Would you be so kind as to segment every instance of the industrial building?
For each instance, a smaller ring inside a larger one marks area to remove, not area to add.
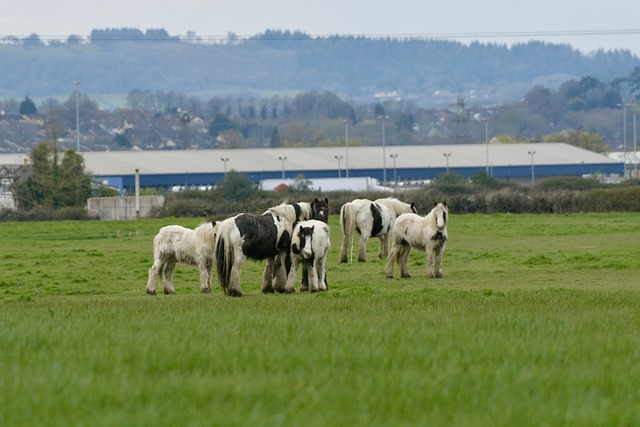
[[[295,178],[312,179],[369,177],[384,183],[429,180],[449,171],[469,177],[484,170],[498,179],[527,183],[553,176],[578,176],[594,174],[623,176],[623,162],[603,155],[562,143],[529,143],[525,144],[482,144],[462,145],[390,146],[245,149],[82,152],[86,168],[98,181],[112,186],[126,193],[133,192],[136,173],[139,174],[140,187],[173,188],[209,188],[219,183],[229,171],[244,172],[256,183],[266,180],[278,180],[289,181]],[[0,155],[0,164],[23,164],[28,157],[24,154]],[[346,188],[349,181],[344,179]]]

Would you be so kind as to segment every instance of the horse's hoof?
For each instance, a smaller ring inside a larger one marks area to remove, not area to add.
[[[308,292],[309,289],[308,286],[301,286],[300,291],[303,292]]]
[[[393,274],[386,274],[386,276],[388,279],[392,279],[394,277]]]
[[[238,290],[234,289],[229,289],[228,294],[226,295],[233,297],[240,297],[242,296],[242,292]]]
[[[287,288],[286,287],[284,292],[287,294],[295,293],[295,288],[290,288],[292,289]]]
[[[275,293],[275,290],[271,287],[267,288],[263,288],[262,290],[262,293],[266,294],[269,293]]]
[[[348,263],[348,261],[346,257],[344,258],[340,258],[340,261],[338,262],[343,263]]]
[[[367,262],[366,258],[358,258],[358,262]]]
[[[175,294],[175,290],[166,290],[165,288],[164,293],[166,295],[171,295]]]
[[[411,275],[407,273],[408,274],[402,274],[401,277],[404,278],[409,278],[413,277]]]
[[[148,289],[146,291],[147,295],[154,296],[156,296],[156,292],[154,289],[153,291]]]
[[[317,289],[313,289],[309,292],[313,294],[314,293],[318,293],[318,290]]]
[[[201,293],[206,294],[210,294],[211,292],[212,291],[208,288],[204,288],[206,289],[201,289]]]

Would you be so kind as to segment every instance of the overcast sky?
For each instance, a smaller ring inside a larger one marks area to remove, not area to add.
[[[229,31],[241,36],[254,35],[268,29],[299,30],[311,35],[418,35],[457,38],[464,42],[475,40],[502,43],[525,42],[532,39],[569,44],[585,53],[597,49],[629,49],[640,56],[640,1],[636,0],[395,0],[386,1],[356,0],[178,0],[174,1],[108,0],[24,0],[5,3],[0,14],[0,35],[26,36],[34,32],[42,37],[49,36],[87,35],[94,29],[117,28],[164,28],[171,35],[184,35],[190,30],[201,36],[225,36]],[[504,36],[487,36],[501,32]]]

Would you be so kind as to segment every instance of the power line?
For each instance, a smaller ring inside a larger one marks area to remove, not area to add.
[[[68,40],[80,42],[107,42],[130,41],[169,42],[179,41],[184,42],[209,43],[232,41],[244,41],[257,40],[261,41],[308,40],[358,40],[362,39],[385,40],[420,40],[443,39],[471,39],[545,37],[565,37],[631,35],[640,35],[640,29],[604,29],[602,30],[563,30],[541,31],[507,31],[485,32],[458,32],[436,33],[380,33],[358,34],[320,34],[312,35],[301,32],[280,32],[250,35],[240,35],[233,33],[222,35],[202,35],[192,34],[172,36],[150,36],[142,35],[130,36],[124,35],[90,36],[84,36],[76,34],[66,35],[36,35],[42,41],[64,41]],[[0,42],[23,41],[30,38],[35,34],[29,35],[0,35]]]

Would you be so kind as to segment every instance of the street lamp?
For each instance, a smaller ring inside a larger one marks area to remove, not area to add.
[[[221,160],[224,164],[224,175],[226,178],[227,168],[227,163],[229,159],[228,157],[226,158],[221,158]]]
[[[448,175],[449,171],[449,158],[451,155],[451,153],[443,153],[443,155],[446,159],[446,172]]]
[[[531,176],[532,184],[535,184],[535,180],[534,163],[534,155],[537,153],[534,151],[528,151],[529,156],[530,154],[531,160]]]
[[[280,157],[279,155],[278,159],[281,161],[282,165],[282,180],[286,179],[285,178],[285,160],[287,160],[287,157]]]
[[[80,142],[79,121],[79,92],[77,88],[76,89],[75,94],[76,110],[76,143],[77,147],[76,148],[76,152],[79,153],[80,151]],[[74,80],[73,83],[76,87],[80,85],[80,81],[78,80]]]
[[[345,130],[345,152],[346,156],[345,160],[346,160],[345,170],[345,174],[346,178],[349,178],[349,150],[348,129],[348,120],[344,118]]]
[[[637,153],[636,151],[637,147],[636,143],[637,141],[636,118],[636,105],[634,101],[633,110],[632,108],[633,116],[632,114],[633,121],[632,119],[633,127],[633,152],[634,150],[633,159],[633,178],[637,178]]]
[[[390,155],[393,161],[393,165],[394,181],[396,188],[398,183],[397,181],[396,166],[396,159],[398,156],[398,154],[396,153]]]
[[[626,127],[627,129],[626,120],[626,110],[627,104],[623,103],[618,105],[622,107],[623,121],[623,178],[626,177],[626,173],[627,153],[627,144]]]
[[[334,158],[337,159],[338,163],[338,177],[340,180],[341,176],[341,159],[344,157],[341,155],[334,155]]]
[[[385,184],[387,180],[386,175],[386,138],[385,123],[388,116],[385,115],[378,118],[382,121],[382,138],[383,160],[383,181]]]
[[[486,172],[488,176],[489,174],[489,149],[488,128],[488,121],[489,119],[490,118],[486,117],[483,119],[485,123],[485,136],[486,166]]]
[[[188,126],[189,124],[193,119],[192,115],[187,111],[185,110],[178,109],[178,113],[180,114],[180,122],[182,123],[184,130],[184,149],[187,150],[189,149],[189,141]]]

